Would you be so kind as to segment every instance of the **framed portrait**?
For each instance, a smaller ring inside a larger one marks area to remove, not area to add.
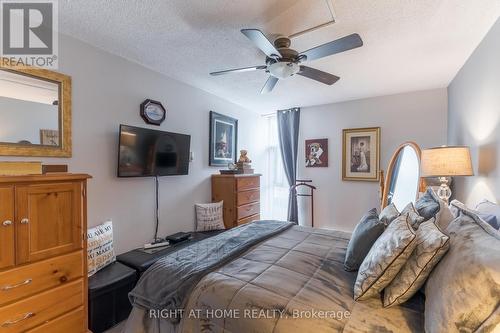
[[[59,131],[57,130],[44,129],[40,129],[40,144],[46,146],[59,146]]]
[[[308,140],[305,140],[305,167],[328,167],[328,139],[312,139]]]
[[[379,181],[380,159],[380,127],[369,128],[343,129],[343,163],[342,180],[347,181],[351,180],[360,181]]]
[[[226,166],[230,163],[235,163],[237,158],[237,148],[238,126],[238,120],[212,111],[210,111],[210,127],[209,150],[209,166]]]

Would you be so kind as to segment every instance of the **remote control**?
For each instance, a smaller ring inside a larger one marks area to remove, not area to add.
[[[170,242],[168,241],[164,241],[162,242],[152,243],[144,244],[144,249],[149,249],[168,246],[170,245]]]

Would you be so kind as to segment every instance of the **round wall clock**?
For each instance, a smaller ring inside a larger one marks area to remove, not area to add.
[[[141,103],[140,110],[140,114],[146,123],[156,125],[160,125],[165,120],[166,116],[166,110],[160,102],[148,99]]]

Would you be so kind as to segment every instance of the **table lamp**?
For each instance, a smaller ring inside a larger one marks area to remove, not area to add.
[[[421,177],[438,177],[441,184],[437,193],[439,197],[447,203],[452,193],[448,185],[448,181],[446,177],[459,176],[474,176],[469,147],[461,146],[443,146],[422,150],[421,158]]]

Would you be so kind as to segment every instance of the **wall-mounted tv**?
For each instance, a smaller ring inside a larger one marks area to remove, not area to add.
[[[158,176],[187,175],[189,168],[190,144],[190,135],[181,134],[148,129],[124,125],[120,125],[119,150],[118,173],[118,177],[147,177]]]

